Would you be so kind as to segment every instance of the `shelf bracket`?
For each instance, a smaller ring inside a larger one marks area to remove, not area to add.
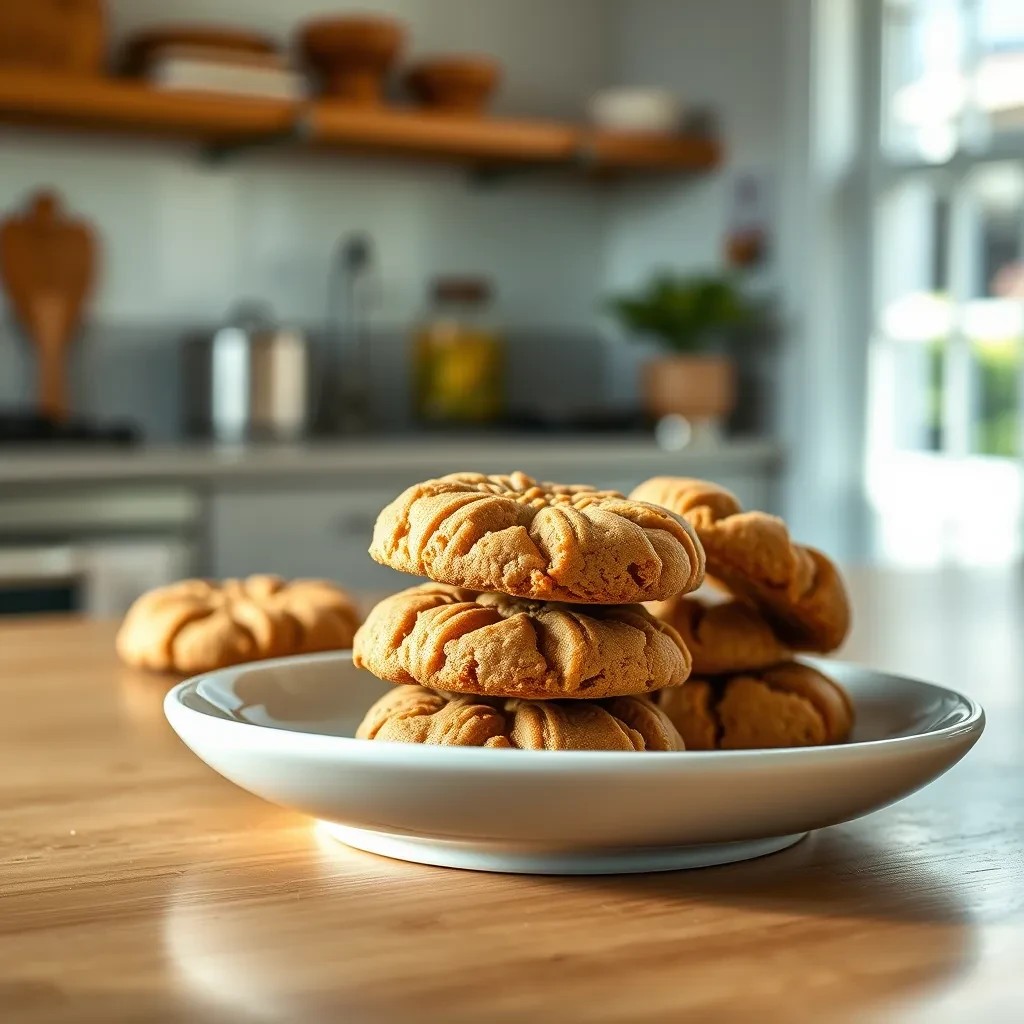
[[[314,131],[312,119],[308,111],[299,111],[294,120],[284,130],[250,138],[209,143],[200,148],[201,158],[205,164],[214,167],[221,166],[238,156],[248,152],[282,147],[295,144],[305,144],[312,140]]]
[[[534,176],[557,169],[562,165],[556,163],[541,161],[533,162],[517,161],[506,163],[490,163],[471,166],[467,172],[468,181],[472,186],[483,189],[496,187],[510,180]]]
[[[496,187],[510,180],[569,171],[593,171],[597,165],[597,157],[593,147],[586,143],[581,143],[566,159],[485,164],[477,165],[470,168],[468,172],[469,184],[479,188]]]

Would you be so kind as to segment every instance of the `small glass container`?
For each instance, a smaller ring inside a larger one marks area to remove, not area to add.
[[[483,278],[438,278],[432,285],[430,307],[416,332],[414,343],[416,413],[420,420],[430,423],[477,423],[495,420],[502,412],[503,396],[504,341],[490,320],[491,287]]]

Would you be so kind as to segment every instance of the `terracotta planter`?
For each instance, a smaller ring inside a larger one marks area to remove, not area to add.
[[[644,365],[642,376],[642,393],[646,411],[655,418],[673,414],[697,421],[724,418],[734,409],[736,398],[735,367],[729,358],[718,355],[673,355],[653,359]]]

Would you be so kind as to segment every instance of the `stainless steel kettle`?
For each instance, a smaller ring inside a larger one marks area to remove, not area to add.
[[[269,440],[295,441],[307,436],[313,423],[313,361],[311,345],[305,333],[278,325],[267,306],[249,303],[238,306],[223,326],[210,334],[189,336],[183,344],[183,395],[185,431],[189,436],[232,442]]]

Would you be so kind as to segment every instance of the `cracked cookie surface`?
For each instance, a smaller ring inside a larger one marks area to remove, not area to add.
[[[129,665],[159,671],[197,673],[257,659],[350,648],[360,620],[349,594],[330,582],[317,580],[286,581],[277,576],[259,575],[221,581],[188,579],[145,593],[130,608],[115,640],[119,656]]]
[[[538,699],[594,699],[646,692],[683,683],[690,671],[690,656],[675,630],[656,619],[640,605],[582,607],[520,599],[494,593],[478,593],[430,582],[395,594],[373,608],[354,639],[354,663],[381,678],[398,684],[419,684],[437,690]]]
[[[667,751],[684,749],[681,738],[669,718],[648,699],[641,697],[621,697],[600,701],[530,701],[438,692],[420,686],[404,685],[385,695],[370,708],[356,733],[360,739],[436,745],[511,748],[530,750],[586,750]]]
[[[683,687],[654,695],[654,701],[667,714],[681,734],[688,750],[743,749],[810,746],[841,743],[848,739],[853,724],[854,712],[849,696],[838,683],[810,667],[794,661],[765,670],[709,679],[692,679]]]
[[[759,511],[744,512],[736,496],[722,487],[706,481],[686,478],[656,477],[635,488],[631,497],[658,504],[683,517],[693,526],[705,550],[708,577],[757,607],[772,625],[780,639],[798,650],[830,652],[842,643],[850,628],[850,605],[843,581],[834,563],[818,550],[793,542],[783,520]]]
[[[376,561],[403,572],[478,591],[495,591],[528,599],[595,604],[620,604],[662,599],[695,589],[703,579],[704,556],[693,530],[682,518],[658,506],[580,485],[543,484],[519,472],[504,477],[459,472],[411,486],[380,512],[369,553]]]

